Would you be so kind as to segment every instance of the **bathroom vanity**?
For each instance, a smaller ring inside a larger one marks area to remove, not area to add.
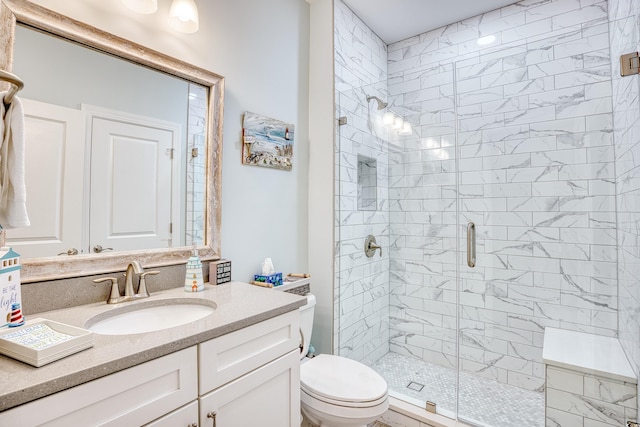
[[[219,286],[207,286],[205,292],[190,295],[179,288],[157,293],[147,300],[172,304],[177,300],[204,298],[217,304],[214,312],[202,319],[185,325],[147,333],[124,335],[94,335],[94,347],[39,368],[35,368],[0,355],[0,381],[3,385],[0,395],[0,425],[68,425],[237,426],[258,425],[297,426],[300,422],[299,400],[299,308],[306,298],[235,282]],[[37,316],[77,326],[84,327],[89,319],[130,304],[133,309],[138,302],[109,305],[103,302],[40,314]]]

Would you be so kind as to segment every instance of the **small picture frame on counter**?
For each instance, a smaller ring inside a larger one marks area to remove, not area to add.
[[[227,283],[231,281],[231,260],[222,259],[216,261],[210,262],[209,267],[209,281],[211,285],[221,285],[219,284]]]

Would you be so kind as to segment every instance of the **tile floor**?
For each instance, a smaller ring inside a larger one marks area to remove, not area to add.
[[[533,392],[466,373],[462,373],[460,379],[461,385],[459,415],[461,420],[483,427],[510,427],[515,426],[544,427],[544,394],[540,392]],[[454,412],[455,408],[456,371],[414,358],[390,352],[377,361],[372,367],[383,376],[388,383],[391,390],[418,400],[435,402],[441,408]]]

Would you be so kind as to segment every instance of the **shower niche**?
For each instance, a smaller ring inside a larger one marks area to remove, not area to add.
[[[357,206],[359,211],[375,211],[377,208],[377,160],[375,159],[358,154],[357,181]]]

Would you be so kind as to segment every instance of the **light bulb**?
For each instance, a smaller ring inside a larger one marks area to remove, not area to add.
[[[133,11],[142,14],[154,14],[157,10],[157,0],[122,0],[123,4],[128,8]]]
[[[398,116],[397,115],[394,119],[393,129],[395,130],[399,130],[402,129],[404,121],[403,121],[402,117]]]
[[[492,44],[496,39],[495,35],[489,35],[487,36],[481,37],[477,39],[477,44],[480,46],[484,46]]]
[[[399,135],[411,135],[412,133],[412,128],[411,124],[407,121],[406,120],[403,124],[402,128],[399,132]]]
[[[185,33],[195,33],[199,28],[199,20],[197,7],[194,0],[173,0],[169,13],[169,22],[172,27],[178,31]]]
[[[394,114],[392,112],[388,111],[383,114],[383,125],[389,127],[393,126],[395,118]]]

